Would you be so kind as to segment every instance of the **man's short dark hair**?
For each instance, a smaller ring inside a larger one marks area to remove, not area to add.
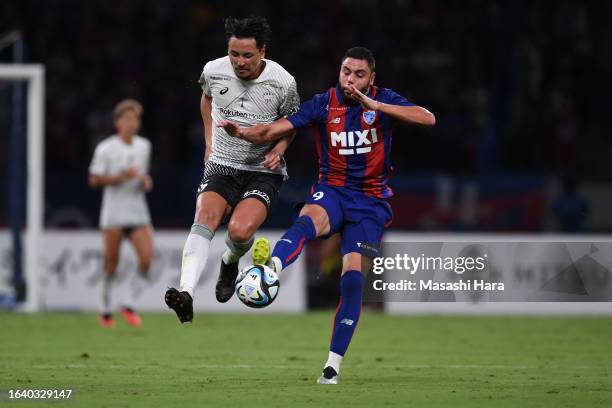
[[[375,72],[375,61],[373,53],[368,49],[364,47],[359,46],[353,47],[347,50],[343,56],[342,61],[343,61],[347,58],[366,60],[371,71]]]
[[[225,18],[225,26],[226,38],[229,42],[230,37],[235,37],[239,39],[250,38],[254,38],[258,49],[265,47],[269,43],[271,36],[271,29],[266,19],[262,17],[252,16],[244,19],[239,19],[232,17]]]

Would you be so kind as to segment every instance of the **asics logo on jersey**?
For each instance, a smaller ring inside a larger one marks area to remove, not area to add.
[[[378,137],[376,128],[359,131],[339,132],[331,132],[330,134],[332,146],[340,145],[339,154],[342,155],[350,155],[367,153],[371,151],[370,145],[378,142]]]
[[[225,87],[221,89],[219,93],[221,94],[219,95],[223,95],[228,92],[229,88],[227,87]]]

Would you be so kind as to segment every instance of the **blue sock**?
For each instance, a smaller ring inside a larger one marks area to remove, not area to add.
[[[346,272],[342,277],[340,283],[341,298],[334,321],[334,325],[330,347],[330,351],[342,356],[345,354],[350,342],[358,322],[361,310],[363,279],[361,272],[354,270]]]
[[[281,261],[283,270],[285,268],[297,259],[303,248],[304,244],[316,238],[316,231],[312,219],[308,216],[300,216],[276,244],[271,255],[272,258],[276,257]]]

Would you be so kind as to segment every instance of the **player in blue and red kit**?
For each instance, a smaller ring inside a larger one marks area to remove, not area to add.
[[[271,264],[278,273],[295,260],[306,243],[318,237],[323,237],[339,232],[341,236],[341,248],[343,264],[340,288],[341,296],[336,313],[328,360],[317,382],[324,384],[337,384],[340,364],[350,342],[360,316],[364,276],[369,271],[368,261],[376,257],[384,230],[392,221],[392,211],[385,199],[393,194],[387,183],[392,171],[390,157],[392,126],[395,120],[425,126],[434,126],[435,118],[431,112],[410,102],[392,90],[374,86],[375,72],[375,61],[371,52],[362,46],[347,50],[342,60],[338,85],[302,104],[298,112],[271,124],[242,128],[231,122],[220,123],[230,135],[256,143],[262,143],[278,139],[296,128],[314,125],[316,129],[316,146],[319,163],[319,177],[297,219],[275,246],[271,258]]]

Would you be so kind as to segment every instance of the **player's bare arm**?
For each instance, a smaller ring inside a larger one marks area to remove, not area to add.
[[[284,160],[283,156],[289,146],[292,142],[295,137],[296,131],[294,130],[279,140],[266,155],[263,164],[267,169],[271,170],[275,170],[281,166]]]
[[[131,167],[119,174],[114,176],[99,175],[91,174],[89,176],[89,183],[90,187],[95,188],[111,185],[116,185],[128,180],[138,177],[138,169]]]
[[[404,106],[388,104],[374,100],[361,92],[354,86],[349,84],[348,88],[351,93],[351,97],[357,101],[366,109],[382,112],[392,117],[401,121],[427,127],[434,126],[436,121],[435,116],[431,112],[424,108],[419,106]]]
[[[231,136],[246,140],[255,144],[261,144],[280,139],[281,138],[290,132],[294,130],[293,125],[286,118],[281,118],[270,124],[262,125],[256,125],[248,128],[244,128],[231,121],[220,121],[217,126],[222,127]]]
[[[204,128],[205,150],[204,162],[206,163],[212,150],[212,114],[211,116],[212,108],[212,98],[203,93],[201,98],[200,107],[201,114]]]

